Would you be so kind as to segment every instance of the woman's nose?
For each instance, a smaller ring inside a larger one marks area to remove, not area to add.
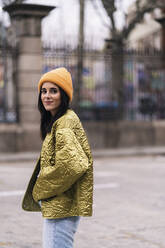
[[[48,91],[44,94],[46,95],[44,96],[49,98],[50,96],[50,92]]]

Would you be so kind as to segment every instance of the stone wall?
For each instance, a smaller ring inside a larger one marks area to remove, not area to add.
[[[115,148],[124,147],[161,146],[165,145],[165,121],[141,122],[129,122],[124,121],[116,123],[104,122],[83,122],[83,125],[86,131],[90,144],[93,149]],[[12,124],[5,125],[1,123],[0,128],[0,152],[12,152],[35,151],[39,151],[41,147],[41,141],[39,131],[39,124],[32,125],[32,124],[22,127],[18,125]]]
[[[126,147],[149,146],[160,146],[165,145],[165,121],[141,122],[137,122],[121,121],[123,122],[111,123],[92,123],[94,122],[88,123],[84,123],[84,126],[87,132],[91,146],[96,149],[97,148],[101,149],[102,148],[113,148]]]

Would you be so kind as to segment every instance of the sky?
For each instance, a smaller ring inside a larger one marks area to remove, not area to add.
[[[42,26],[42,37],[43,41],[48,43],[55,44],[61,43],[61,41],[69,42],[74,43],[77,39],[78,35],[79,17],[79,0],[46,0],[48,1],[42,0],[26,0],[25,3],[31,3],[48,5],[57,6],[47,17],[43,19]],[[95,47],[102,45],[104,39],[109,37],[109,20],[103,7],[100,0],[94,0],[94,5],[91,0],[86,0],[85,23],[85,34],[86,40],[91,43],[95,43]],[[127,11],[128,6],[136,0],[116,0],[117,6],[119,10],[115,15],[116,21],[119,29],[121,28],[124,22],[123,17],[123,11]],[[3,18],[5,21],[6,25],[10,25],[7,16],[3,14]],[[0,11],[0,19],[2,19],[2,11]],[[2,1],[0,0],[0,5]]]

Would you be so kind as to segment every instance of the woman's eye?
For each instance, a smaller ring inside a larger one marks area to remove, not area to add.
[[[41,93],[44,94],[48,93],[47,92],[45,89],[41,89]]]
[[[54,88],[50,90],[50,93],[54,93],[53,94],[57,93],[57,89]]]
[[[59,91],[55,88],[51,88],[51,89],[47,91],[47,90],[43,88],[42,90],[41,88],[41,93],[44,94],[46,94],[48,92],[51,94],[55,94]]]

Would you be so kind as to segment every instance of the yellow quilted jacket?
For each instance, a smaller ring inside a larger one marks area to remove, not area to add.
[[[89,145],[84,130],[78,117],[73,110],[68,110],[65,115],[54,122],[50,134],[49,132],[43,142],[40,157],[37,162],[23,199],[22,206],[24,210],[31,211],[41,211],[44,218],[59,218],[73,216],[92,216],[93,188],[93,161]],[[41,200],[41,208],[38,202]]]

